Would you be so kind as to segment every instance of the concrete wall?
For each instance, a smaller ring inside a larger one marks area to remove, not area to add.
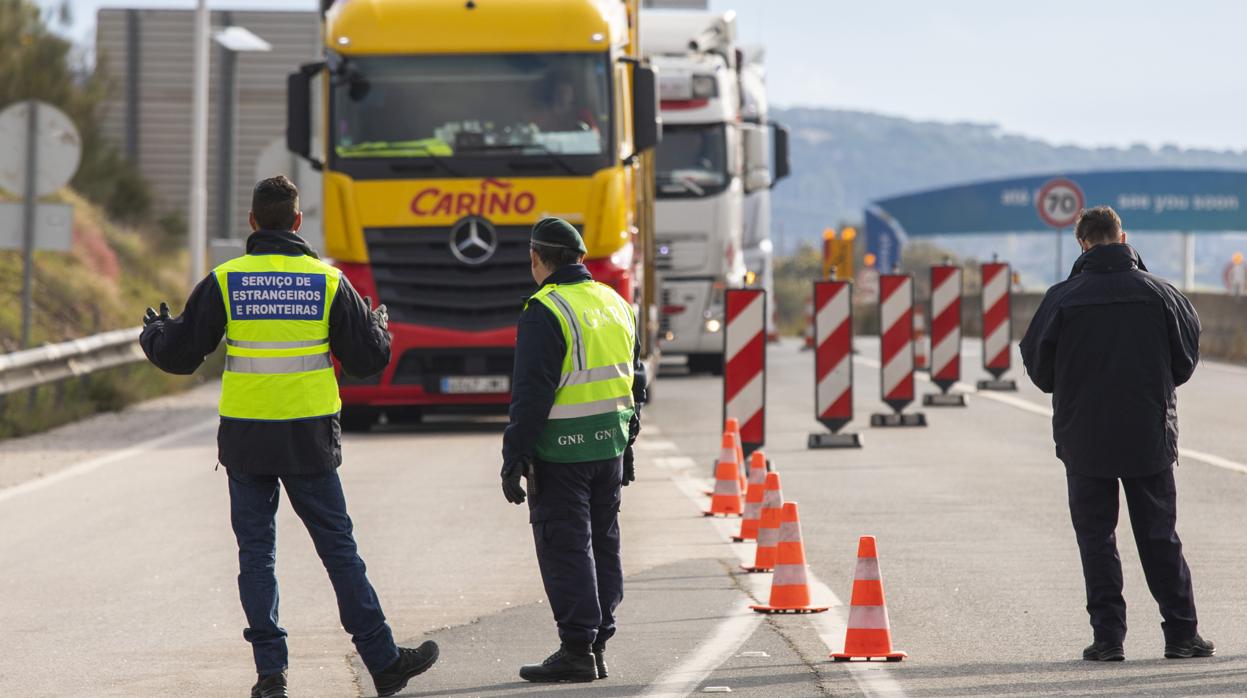
[[[189,192],[193,10],[107,8],[97,12],[97,59],[116,87],[106,106],[104,133],[124,154],[129,155],[152,185],[158,209],[186,215]],[[234,210],[222,221],[219,203],[222,146],[219,137],[220,86],[223,48],[214,41],[210,43],[208,162],[208,238],[218,238],[223,228],[240,237],[249,232],[246,218],[258,155],[266,145],[285,136],[285,76],[302,63],[316,60],[319,54],[319,20],[315,12],[288,12],[214,11],[210,13],[211,35],[228,26],[243,26],[272,45],[272,52],[237,54],[237,149],[235,159]]]
[[[1225,294],[1203,293],[1187,294],[1200,317],[1202,327],[1201,344],[1201,356],[1205,358],[1247,363],[1247,297],[1236,298]],[[1039,293],[1015,293],[1012,297],[1012,333],[1015,340],[1021,340],[1043,296]],[[962,298],[963,324],[963,337],[981,337],[981,314],[978,295],[968,295]],[[878,333],[877,306],[854,306],[855,333],[861,335],[873,335]]]

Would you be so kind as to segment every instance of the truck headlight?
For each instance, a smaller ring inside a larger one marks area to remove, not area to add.
[[[718,333],[722,327],[722,323],[719,319],[713,318],[705,321],[705,328],[708,333]]]

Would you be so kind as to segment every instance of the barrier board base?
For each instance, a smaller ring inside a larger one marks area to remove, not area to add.
[[[992,380],[979,380],[976,386],[978,390],[1003,391],[1017,391],[1017,386],[1015,381],[1011,379],[994,379]]]
[[[870,422],[872,427],[927,427],[927,422],[924,414],[919,412],[911,413],[880,413],[872,414]]]
[[[862,446],[859,434],[855,433],[825,433],[811,433],[808,438],[807,446],[809,449],[830,448],[859,448]]]
[[[966,406],[965,396],[960,393],[933,393],[923,395],[923,405],[928,407],[932,406],[939,407],[962,407]]]

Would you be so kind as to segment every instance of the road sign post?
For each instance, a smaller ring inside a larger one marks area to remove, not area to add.
[[[814,282],[815,386],[815,418],[832,433],[811,433],[808,438],[807,448],[852,448],[861,446],[859,434],[839,432],[853,418],[852,321],[852,282],[823,280]]]
[[[979,390],[1017,391],[1015,380],[1000,378],[1011,366],[1011,302],[1012,272],[1009,263],[994,261],[981,264],[982,348],[983,367],[993,376],[993,380],[981,380],[976,384]]]
[[[33,309],[34,253],[35,249],[67,249],[72,221],[72,212],[66,215],[64,205],[40,205],[37,199],[64,186],[76,171],[81,155],[81,141],[77,130],[67,116],[55,107],[33,100],[27,100],[10,106],[0,113],[0,187],[22,197],[20,246],[23,262],[22,281],[20,297],[21,317],[19,340],[22,348],[30,347]],[[0,204],[0,222],[12,219],[10,207],[18,204]],[[0,233],[0,247],[11,236]]]
[[[913,324],[914,288],[913,277],[909,274],[881,274],[879,313],[881,399],[895,412],[871,414],[871,426],[927,426],[925,415],[921,413],[904,413],[902,409],[914,400],[914,357]]]
[[[38,142],[36,137],[38,120],[38,102],[31,101],[27,108],[25,173],[24,171],[25,188],[23,206],[23,238],[22,242],[23,268],[21,295],[21,316],[20,345],[22,349],[30,347],[31,316],[33,311],[33,282],[35,215],[37,200],[36,188],[34,183],[38,169]]]
[[[960,379],[961,349],[961,316],[962,270],[959,266],[944,264],[930,267],[930,289],[931,347],[930,374],[933,381],[942,392],[923,395],[923,406],[966,406],[964,395],[957,393],[949,393],[949,389]]]
[[[727,289],[725,300],[727,322],[724,332],[724,377],[723,422],[732,417],[737,419],[740,426],[742,447],[746,456],[765,444],[766,354],[766,292],[762,289]]]

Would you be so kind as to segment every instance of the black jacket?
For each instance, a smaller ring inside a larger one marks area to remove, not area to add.
[[[1188,299],[1165,280],[1148,273],[1136,251],[1126,243],[1095,246],[1076,260],[1070,278],[1049,288],[1020,345],[1022,358],[1032,382],[1044,392],[1053,393],[1053,430],[1057,455],[1071,473],[1106,478],[1146,476],[1165,470],[1176,463],[1178,435],[1175,388],[1190,379],[1198,360],[1200,322]]]
[[[269,422],[222,418],[218,433],[218,457],[220,464],[240,472],[266,475],[313,474],[331,471],[341,464],[340,427],[337,415],[302,420]],[[225,331],[227,317],[219,285],[211,273],[193,289],[182,314],[169,322],[156,321],[144,328],[139,342],[150,361],[162,370],[176,374],[192,374],[217,347]],[[390,336],[377,325],[364,301],[343,275],[329,311],[330,349],[348,375],[366,377],[382,371],[390,359]],[[257,231],[248,238],[245,251],[250,255],[317,255],[298,234],[281,231]]]
[[[519,319],[510,410],[510,423],[505,432],[503,442],[504,463],[534,457],[537,439],[545,426],[562,372],[563,361],[567,348],[558,320],[542,303],[530,303]],[[541,285],[566,284],[592,280],[592,276],[582,264],[574,264],[556,270]],[[639,357],[639,340],[634,346],[634,372],[633,395],[639,415],[640,407],[646,400],[647,375]],[[639,429],[639,416],[635,416],[633,424],[633,436]]]

